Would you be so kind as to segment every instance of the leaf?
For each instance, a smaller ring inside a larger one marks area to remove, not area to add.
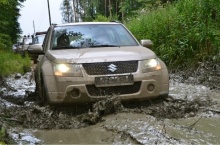
[[[6,130],[2,125],[0,132],[0,139],[4,138],[6,135]]]

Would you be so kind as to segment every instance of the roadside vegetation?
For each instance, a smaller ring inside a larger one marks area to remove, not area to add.
[[[153,50],[166,64],[170,70],[182,70],[196,68],[201,62],[210,61],[215,63],[220,61],[220,0],[86,0],[87,2],[75,0],[64,0],[61,6],[62,14],[64,23],[83,21],[105,21],[116,20],[125,24],[132,32],[138,40],[145,39],[150,39],[154,42]],[[76,11],[78,15],[74,15]]]
[[[24,0],[0,0],[0,84],[1,82],[3,77],[7,76],[13,73],[23,73],[29,70],[30,66],[30,59],[27,57],[23,58],[19,55],[14,53],[12,50],[12,44],[16,43],[20,33],[21,33],[20,27],[18,22],[19,12],[21,4]],[[5,118],[1,116],[0,125],[0,143],[1,145],[10,144],[14,144],[12,139],[8,136],[4,123],[1,121],[5,119]],[[0,108],[1,115],[4,114]]]
[[[170,69],[184,69],[188,68],[190,69],[197,66],[198,62],[211,61],[220,62],[220,1],[216,0],[180,0],[175,3],[167,4],[165,8],[161,6],[154,10],[148,11],[146,10],[141,12],[141,15],[134,17],[130,18],[126,23],[127,26],[137,38],[139,40],[146,38],[151,39],[154,44],[153,49],[156,54],[167,64]]]
[[[145,39],[150,39],[154,42],[153,50],[167,65],[171,69],[183,69],[197,67],[198,62],[209,61],[220,62],[220,1],[216,0],[208,0],[204,1],[200,0],[153,0],[149,1],[139,0],[125,1],[116,0],[104,1],[94,0],[86,5],[81,1],[73,1],[69,0],[63,2],[62,8],[63,22],[66,23],[79,21],[79,18],[83,21],[104,21],[117,20],[124,23],[132,32],[138,40]],[[11,73],[19,72],[23,73],[27,70],[29,61],[28,58],[23,58],[15,54],[11,53],[12,44],[16,43],[21,32],[19,24],[17,20],[19,16],[19,11],[24,0],[11,1],[7,0],[2,0],[0,3],[0,45],[1,55],[0,74],[2,77]],[[73,15],[75,10],[79,13],[80,17]],[[71,8],[71,4],[74,5],[74,9]],[[83,7],[82,11],[78,8]],[[10,13],[8,13],[8,9],[10,9]]]
[[[28,71],[30,71],[31,62],[29,57],[23,57],[19,54],[15,54],[14,52],[10,51],[1,51],[0,49],[0,73],[2,77],[7,76],[13,73],[19,73],[23,74]]]
[[[9,75],[13,73],[23,73],[29,70],[30,68],[30,60],[28,57],[24,57],[24,58],[19,55],[14,53],[12,50],[12,44],[16,43],[20,33],[21,33],[20,27],[18,22],[19,12],[21,6],[21,2],[25,1],[23,0],[12,1],[8,0],[1,0],[0,3],[0,77],[8,76]]]

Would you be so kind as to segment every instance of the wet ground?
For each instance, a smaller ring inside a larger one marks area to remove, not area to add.
[[[86,104],[82,106],[68,107],[61,107],[39,106],[37,103],[37,95],[39,94],[34,93],[35,85],[31,72],[24,75],[16,74],[2,80],[0,90],[1,94],[0,101],[0,127],[3,126],[7,127],[8,136],[13,139],[14,143],[23,144],[69,144],[67,143],[77,144],[158,144],[220,144],[220,63],[201,63],[195,71],[176,72],[170,74],[170,92],[168,98],[161,98],[142,102],[122,103],[117,98],[117,96],[107,96],[106,100],[98,102],[94,104]]]

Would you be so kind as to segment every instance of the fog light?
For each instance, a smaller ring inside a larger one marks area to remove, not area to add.
[[[80,92],[79,89],[73,88],[75,89],[72,89],[69,93],[72,98],[76,98],[80,96]]]
[[[147,87],[148,91],[152,92],[153,90],[154,92],[155,86],[153,84],[149,84]]]

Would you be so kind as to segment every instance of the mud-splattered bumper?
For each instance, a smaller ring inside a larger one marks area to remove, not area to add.
[[[73,77],[66,77],[46,76],[46,86],[47,86],[49,102],[52,104],[61,103],[80,103],[93,102],[98,100],[103,99],[109,96],[116,95],[123,101],[127,101],[136,99],[140,100],[145,99],[154,98],[158,97],[162,95],[167,95],[169,92],[169,82],[167,69],[162,69],[157,71],[146,73],[133,73],[134,83],[131,85],[112,86],[104,87],[97,87],[95,84],[95,76]]]

